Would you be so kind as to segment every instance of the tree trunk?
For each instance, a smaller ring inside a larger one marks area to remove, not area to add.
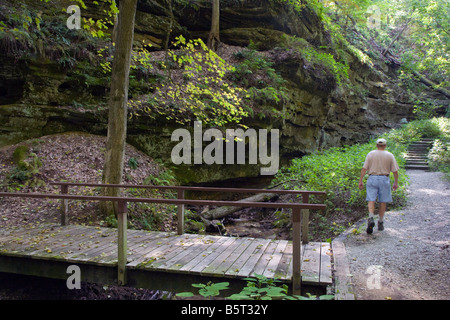
[[[122,180],[126,139],[127,119],[127,104],[130,66],[134,31],[134,25],[137,0],[121,0],[119,4],[119,10],[115,48],[111,79],[111,84],[109,102],[109,108],[108,129],[105,160],[103,175],[103,183],[110,184],[121,184]],[[107,214],[113,213],[117,216],[117,203],[113,203],[101,202],[101,209]],[[122,191],[118,188],[105,188],[102,193],[106,196],[119,196]]]
[[[207,44],[208,48],[214,51],[216,51],[219,43],[220,43],[220,31],[219,27],[220,15],[220,1],[218,0],[212,0],[212,10],[211,29],[209,35]]]
[[[223,206],[208,211],[202,214],[203,218],[211,220],[216,219],[220,219],[226,216],[235,212],[243,209],[243,207]],[[261,202],[270,200],[276,197],[278,197],[278,194],[270,193],[261,193],[263,194],[259,194],[237,201],[240,202]]]
[[[427,78],[418,72],[414,70],[411,70],[414,75],[418,77],[419,81],[426,85],[432,89],[444,95],[448,98],[450,98],[450,92],[446,89],[442,87],[437,87],[437,84]]]
[[[400,37],[407,28],[409,24],[409,23],[412,19],[412,16],[405,24],[403,28],[402,29],[391,42],[386,49],[382,52],[382,56],[385,56],[386,54],[390,49],[393,45]]]

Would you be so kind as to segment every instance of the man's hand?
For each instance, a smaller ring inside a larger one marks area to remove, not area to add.
[[[366,169],[362,168],[361,171],[360,178],[358,186],[360,190],[363,190],[364,187],[363,182],[364,177],[367,171]]]
[[[398,188],[398,178],[399,176],[397,171],[395,172],[393,172],[394,178],[393,190],[396,191]]]
[[[394,183],[393,185],[393,189],[395,192],[398,188],[398,183]]]

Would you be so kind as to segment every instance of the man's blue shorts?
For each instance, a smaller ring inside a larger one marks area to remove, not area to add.
[[[373,175],[368,177],[366,188],[367,197],[366,195],[366,201],[376,201],[377,197],[379,202],[388,203],[392,202],[392,196],[391,189],[390,180],[389,176],[375,176]]]

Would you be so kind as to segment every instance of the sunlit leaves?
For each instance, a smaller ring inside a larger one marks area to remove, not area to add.
[[[132,114],[137,115],[141,110],[153,114],[157,113],[164,116],[169,120],[174,120],[180,123],[184,123],[194,119],[200,120],[204,123],[219,126],[232,122],[238,123],[247,113],[243,108],[243,97],[246,93],[245,89],[236,86],[226,79],[226,75],[236,69],[214,52],[208,49],[206,45],[201,39],[187,40],[181,35],[174,40],[173,48],[168,51],[168,63],[160,64],[168,76],[156,87],[153,95],[148,96],[146,100],[135,100],[129,102],[132,110]],[[141,59],[146,60],[149,56],[143,55]]]

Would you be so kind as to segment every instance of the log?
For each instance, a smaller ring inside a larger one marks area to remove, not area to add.
[[[432,89],[444,95],[448,98],[450,98],[450,92],[446,89],[442,87],[437,87],[437,84],[427,78],[418,72],[414,70],[410,70],[412,71],[414,75],[418,77],[419,81],[426,85]]]
[[[220,219],[226,216],[242,209],[242,207],[224,206],[213,209],[201,214],[202,218],[210,220]],[[237,202],[259,202],[268,201],[278,197],[278,194],[270,193],[262,193],[243,199],[242,199]]]

